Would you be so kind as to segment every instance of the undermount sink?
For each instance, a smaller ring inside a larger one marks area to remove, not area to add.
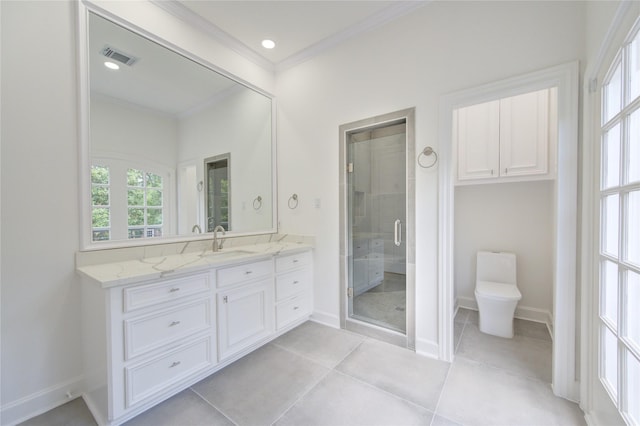
[[[219,259],[224,259],[228,258],[241,256],[249,254],[253,254],[253,252],[244,250],[231,250],[227,251],[208,252],[202,256],[205,257],[218,260]]]

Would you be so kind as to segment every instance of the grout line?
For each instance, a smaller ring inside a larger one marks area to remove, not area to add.
[[[294,408],[293,407],[305,397],[314,389],[334,370],[328,369],[318,380],[313,383],[306,389],[301,392],[298,398],[289,405],[271,424],[273,426],[283,417],[290,411]]]
[[[433,426],[438,410],[445,388],[449,379],[449,377],[454,366],[457,349],[461,342],[463,337],[466,326],[469,321],[469,313],[464,321],[463,326],[459,340],[456,345],[454,352],[454,360],[451,364],[448,370],[444,381],[434,409],[434,414],[430,426]]]
[[[232,420],[230,416],[225,413],[224,412],[224,411],[217,407],[211,402],[206,399],[206,398],[196,391],[193,387],[191,387],[187,388],[189,389],[199,397],[206,403],[215,409],[232,423],[237,426],[239,424]]]
[[[405,402],[422,410],[425,410],[431,413],[435,416],[435,412],[432,410],[417,403],[407,399],[397,394],[376,386],[357,377],[349,375],[348,373],[337,370],[334,370],[335,373],[344,376],[368,387],[374,389],[394,398],[395,399]]]

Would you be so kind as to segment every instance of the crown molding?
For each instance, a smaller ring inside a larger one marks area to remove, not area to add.
[[[379,27],[393,20],[409,13],[428,3],[432,0],[405,0],[399,1],[344,30],[334,34],[290,56],[276,64],[270,61],[228,33],[175,0],[149,0],[150,2],[193,27],[197,28],[243,57],[270,72],[276,72],[285,70],[308,60],[324,51],[336,46],[356,36]]]
[[[193,27],[194,27],[204,32],[230,49],[234,51],[243,57],[268,71],[275,72],[275,65],[271,62],[228,33],[175,0],[149,0],[150,2]]]
[[[432,0],[404,0],[396,2],[392,5],[370,16],[356,24],[344,30],[334,34],[292,55],[276,64],[275,67],[276,72],[282,71],[292,67],[308,60],[324,51],[336,46],[354,37],[379,27],[387,23],[422,7]]]

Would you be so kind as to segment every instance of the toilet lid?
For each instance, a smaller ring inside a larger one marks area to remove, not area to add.
[[[484,296],[507,300],[520,300],[522,296],[516,285],[483,281],[478,281],[476,287],[476,293]]]

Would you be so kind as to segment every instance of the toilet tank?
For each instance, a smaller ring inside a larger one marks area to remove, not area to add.
[[[514,253],[502,252],[494,252],[480,251],[477,255],[476,281],[486,281],[510,284],[516,284],[516,256]]]

